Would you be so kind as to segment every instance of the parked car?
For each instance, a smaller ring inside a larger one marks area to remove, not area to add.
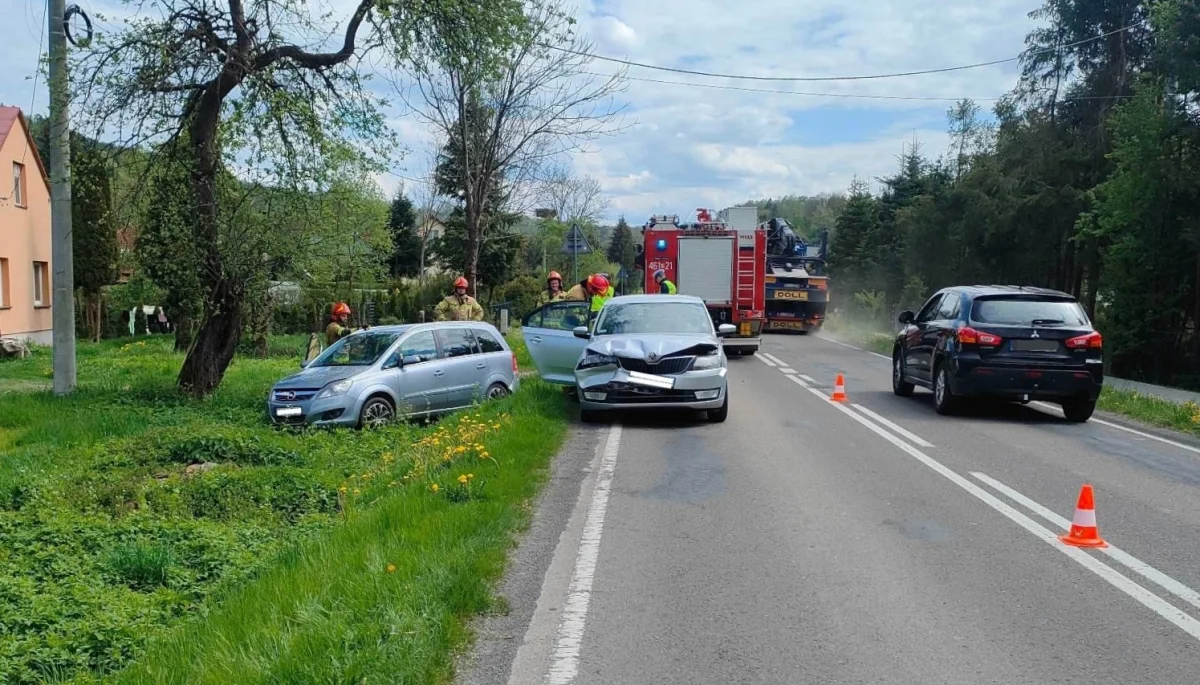
[[[398,416],[423,417],[446,413],[472,405],[476,401],[505,397],[519,388],[517,358],[496,328],[484,322],[441,322],[437,323],[377,327],[355,333],[336,342],[297,373],[274,384],[266,405],[270,419],[278,424],[301,424],[371,426],[381,424]]]
[[[591,330],[587,327],[589,303],[583,302],[556,302],[545,305],[524,318],[522,332],[539,375],[546,381],[577,387],[583,421],[595,420],[600,412],[635,409],[689,409],[706,411],[710,421],[725,422],[728,412],[727,360],[719,338],[736,333],[736,327],[725,323],[716,330],[702,299],[678,295],[633,295],[612,298],[602,307]]]
[[[1092,415],[1103,384],[1103,341],[1077,300],[1066,293],[1038,288],[1007,286],[962,286],[943,289],[931,297],[917,314],[907,310],[898,317],[904,328],[897,335],[893,350],[893,390],[896,395],[908,397],[917,385],[933,390],[936,410],[942,414],[953,413],[965,398],[994,397],[1023,402],[1042,400],[1060,404],[1068,421],[1086,422]]]

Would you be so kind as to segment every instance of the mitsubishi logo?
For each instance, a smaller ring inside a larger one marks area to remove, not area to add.
[[[1039,338],[1038,332],[1035,330],[1034,330],[1031,335],[1031,338]]]

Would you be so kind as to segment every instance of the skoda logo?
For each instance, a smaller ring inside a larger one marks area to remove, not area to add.
[[[650,353],[648,356],[648,360],[651,362],[655,362],[658,358],[658,355],[654,353]]]
[[[277,394],[277,399],[288,401],[295,399],[295,392],[289,391],[283,391],[278,393]]]

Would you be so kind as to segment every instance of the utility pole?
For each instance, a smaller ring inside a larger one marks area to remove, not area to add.
[[[52,250],[53,391],[57,396],[71,393],[76,388],[76,374],[72,232],[69,123],[69,87],[67,67],[66,0],[48,0],[49,52],[49,89]]]

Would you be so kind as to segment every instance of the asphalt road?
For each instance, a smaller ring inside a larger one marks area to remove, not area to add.
[[[948,418],[936,415],[928,392],[904,399],[891,395],[888,360],[816,337],[771,337],[758,357],[731,361],[731,413],[725,425],[711,425],[689,417],[626,417],[609,426],[580,429],[543,499],[534,528],[518,550],[504,591],[512,611],[482,623],[475,655],[464,662],[460,682],[529,684],[750,683],[1200,683],[1200,450],[1182,437],[1127,431],[1108,416],[1084,425],[1067,424],[1053,408],[1014,405]],[[1113,546],[1106,551],[1070,549],[1057,541],[1084,481],[1095,486],[1100,532]],[[850,405],[835,405],[826,399],[837,373],[845,373]]]

